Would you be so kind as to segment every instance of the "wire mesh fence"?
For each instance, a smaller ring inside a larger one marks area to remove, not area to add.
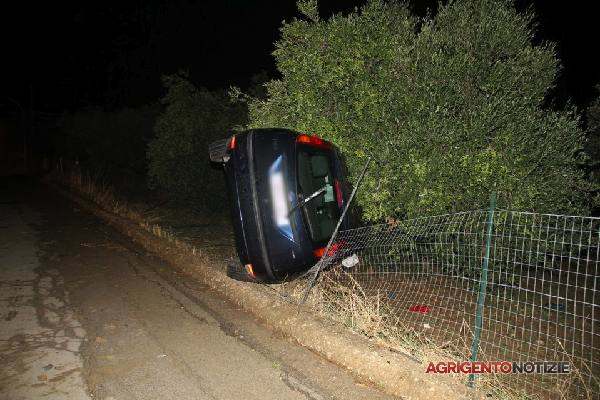
[[[473,358],[474,349],[479,361],[507,361],[512,362],[561,361],[570,362],[572,373],[563,375],[497,375],[482,377],[480,383],[527,392],[531,397],[554,398],[598,398],[600,394],[598,380],[600,369],[600,340],[598,284],[600,240],[600,218],[541,214],[522,212],[483,210],[394,222],[338,232],[329,252],[320,262],[323,272],[311,296],[314,303],[368,334],[418,339],[432,345],[448,357],[462,360]]]

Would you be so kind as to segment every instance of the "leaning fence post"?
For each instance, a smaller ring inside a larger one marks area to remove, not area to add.
[[[496,205],[496,192],[492,192],[490,196],[490,201],[488,213],[485,254],[483,260],[479,285],[474,332],[471,349],[471,362],[476,362],[477,360],[480,340],[483,322],[483,308],[485,301],[486,292],[488,280],[488,272],[490,252],[493,232],[494,213]],[[472,372],[469,376],[468,386],[472,387],[474,386],[475,376]]]
[[[312,268],[307,271],[305,275],[312,274],[300,304],[305,304],[309,294],[316,282],[317,277],[323,267],[323,260],[326,259],[332,244],[338,233],[340,227],[360,185],[364,177],[373,156],[369,156],[358,179],[338,221],[332,235],[329,240],[322,257]]]

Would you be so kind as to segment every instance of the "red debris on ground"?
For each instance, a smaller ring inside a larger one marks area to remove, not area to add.
[[[425,305],[424,305],[419,304],[409,307],[409,311],[414,312],[418,312],[424,314],[428,314],[431,309],[429,306]]]

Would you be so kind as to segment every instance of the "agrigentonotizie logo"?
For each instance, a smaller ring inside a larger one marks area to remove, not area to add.
[[[517,362],[502,361],[488,362],[473,362],[469,361],[463,362],[457,362],[450,361],[446,362],[430,362],[426,369],[426,373],[439,373],[443,374],[452,373],[477,374],[491,373],[506,374],[567,374],[571,372],[570,363],[566,362],[537,361]]]

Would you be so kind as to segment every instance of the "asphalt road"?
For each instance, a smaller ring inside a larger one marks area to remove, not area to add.
[[[0,183],[0,399],[188,399],[389,399],[376,390],[356,382],[349,373],[270,330],[202,285],[139,248],[126,238],[43,185],[31,179],[1,178]]]

